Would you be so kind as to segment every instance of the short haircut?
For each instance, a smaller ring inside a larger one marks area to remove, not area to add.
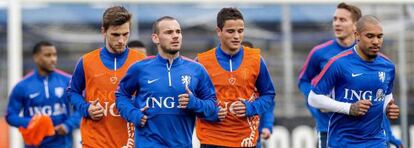
[[[221,29],[224,27],[225,21],[230,20],[237,20],[239,19],[244,20],[242,13],[236,8],[223,8],[218,12],[217,17],[217,27]]]
[[[40,52],[42,47],[47,46],[54,46],[51,42],[45,41],[39,41],[41,42],[37,42],[33,48],[32,53],[32,55],[34,55]]]
[[[251,42],[247,41],[243,41],[241,44],[244,46],[251,48],[254,48],[253,44]]]
[[[366,15],[362,17],[361,17],[356,24],[356,31],[360,33],[363,31],[367,24],[372,24],[377,25],[375,24],[380,24],[380,20],[376,17],[372,15]]]
[[[146,48],[144,43],[138,40],[134,40],[130,41],[127,45],[128,47],[133,48]]]
[[[106,9],[103,15],[102,26],[105,32],[111,26],[119,26],[124,24],[128,22],[130,23],[131,21],[132,14],[128,12],[128,11],[125,7],[121,6],[116,6]]]
[[[173,17],[169,16],[164,16],[158,19],[154,22],[152,27],[152,31],[154,34],[158,34],[159,32],[158,24],[162,21],[165,20],[177,20]]]
[[[361,12],[360,8],[356,7],[357,6],[347,4],[343,2],[337,5],[337,9],[344,9],[350,12],[351,14],[351,15],[353,22],[357,22],[361,17],[362,16],[362,12]]]

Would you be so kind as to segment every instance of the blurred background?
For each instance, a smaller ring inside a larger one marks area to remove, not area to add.
[[[158,18],[167,15],[175,17],[180,22],[183,32],[183,45],[181,54],[190,58],[195,58],[196,54],[217,46],[218,40],[215,30],[216,24],[216,14],[222,7],[237,7],[242,11],[245,21],[245,36],[244,40],[249,41],[262,50],[262,55],[266,62],[273,78],[273,82],[277,89],[275,114],[276,122],[275,130],[272,138],[267,145],[274,147],[314,147],[316,138],[313,129],[314,123],[306,107],[304,99],[297,86],[297,78],[307,55],[314,46],[333,38],[332,27],[331,23],[333,14],[339,1],[317,1],[313,3],[305,1],[291,1],[283,0],[279,2],[267,1],[202,1],[198,2],[190,1],[125,1],[107,0],[103,1],[93,0],[88,1],[84,0],[21,0],[17,2],[0,0],[0,115],[4,117],[6,109],[11,84],[9,71],[15,69],[7,58],[8,52],[17,52],[11,49],[9,36],[17,32],[9,32],[10,27],[8,23],[12,18],[8,15],[10,3],[17,3],[20,8],[22,36],[19,42],[22,50],[17,53],[22,55],[22,75],[18,75],[19,79],[34,68],[31,55],[32,48],[37,41],[46,40],[53,42],[58,50],[58,68],[69,73],[73,72],[74,67],[81,55],[103,46],[103,37],[99,30],[101,23],[103,11],[110,6],[119,5],[125,6],[133,15],[131,40],[140,40],[144,42],[149,50],[148,55],[156,54],[155,47],[150,40],[152,23]],[[393,121],[393,129],[397,137],[404,137],[406,143],[414,142],[414,109],[414,98],[414,3],[407,1],[389,1],[378,3],[373,1],[357,2],[349,2],[360,7],[364,15],[371,14],[379,17],[382,22],[385,33],[383,51],[396,65],[397,71],[394,87],[394,96],[402,109],[402,120]]]

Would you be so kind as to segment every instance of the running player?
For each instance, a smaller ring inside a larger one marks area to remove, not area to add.
[[[117,96],[116,103],[122,117],[136,125],[136,147],[142,148],[146,147],[150,148],[157,147],[169,147],[192,148],[192,137],[196,116],[201,120],[217,121],[221,118],[224,118],[224,112],[218,118],[218,112],[219,108],[216,106],[215,91],[206,71],[201,65],[180,55],[182,39],[181,28],[177,20],[173,17],[165,16],[157,20],[153,25],[152,41],[156,44],[158,51],[158,55],[150,57],[131,66],[126,75],[120,83],[116,96]]]
[[[259,115],[269,110],[274,103],[275,90],[269,73],[266,65],[260,54],[260,49],[246,47],[240,46],[244,36],[244,20],[240,11],[236,8],[222,8],[217,16],[217,26],[216,30],[220,43],[217,47],[197,55],[198,62],[202,64],[206,69],[214,85],[217,95],[217,99],[221,107],[226,110],[228,114],[222,122],[215,123],[211,123],[204,120],[197,120],[197,137],[199,138],[202,148],[211,147],[255,147],[258,139]]]
[[[70,95],[71,102],[82,114],[81,128],[82,144],[83,147],[97,147],[101,148],[108,147],[112,148],[115,147],[119,148],[124,146],[129,147],[133,146],[133,126],[121,118],[115,105],[115,92],[119,82],[126,72],[129,66],[145,57],[142,53],[136,50],[131,50],[126,47],[130,32],[131,22],[131,14],[123,7],[117,6],[106,9],[103,15],[103,21],[101,31],[104,37],[104,47],[92,51],[86,54],[81,58],[76,66],[68,91]]]
[[[317,76],[321,71],[323,67],[329,60],[331,58],[341,52],[354,46],[355,44],[355,25],[358,20],[361,16],[361,11],[358,7],[344,3],[339,3],[333,17],[332,23],[335,39],[330,40],[322,44],[315,46],[310,52],[303,66],[298,79],[298,86],[301,92],[304,94],[306,102],[307,102],[308,95],[311,89],[311,80]],[[328,121],[331,114],[312,107],[307,103],[306,104],[312,116],[316,122],[316,129],[318,133],[318,148],[326,148],[326,144],[328,127]]]
[[[333,113],[329,121],[328,140],[328,147],[336,148],[359,147],[364,147],[386,148],[386,138],[383,125],[383,117],[386,112],[389,119],[397,119],[399,114],[399,108],[394,102],[392,91],[395,72],[394,64],[380,52],[383,41],[383,33],[381,25],[378,19],[372,16],[364,16],[356,23],[356,35],[357,45],[353,48],[345,51],[332,58],[325,66],[317,77],[312,81],[313,88],[309,94],[308,103],[315,108],[326,110]]]

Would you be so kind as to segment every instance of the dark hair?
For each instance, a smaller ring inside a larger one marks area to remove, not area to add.
[[[128,11],[125,7],[121,6],[116,6],[106,9],[103,15],[102,26],[104,29],[104,31],[108,31],[106,30],[111,26],[117,26],[122,25],[128,22],[130,23],[131,18],[132,16],[132,14],[128,12]]]
[[[221,29],[222,29],[225,23],[225,21],[230,20],[237,20],[239,19],[244,20],[243,17],[243,16],[240,11],[236,8],[223,8],[218,12],[217,17],[217,27]]]
[[[343,2],[337,5],[337,9],[343,9],[348,10],[351,14],[351,15],[353,22],[356,22],[361,18],[362,14],[361,10],[357,7],[353,5],[351,5],[347,4]]]
[[[251,42],[247,41],[242,41],[241,45],[242,43],[242,45],[247,47],[254,48],[253,44]]]
[[[128,47],[132,48],[136,47],[135,48],[139,47],[137,48],[145,48],[145,44],[138,40],[134,40],[130,41],[127,45]]]
[[[42,47],[45,46],[54,46],[51,42],[45,41],[39,41],[41,42],[37,42],[33,48],[32,53],[32,55],[34,55],[40,52]]]
[[[177,20],[173,17],[169,16],[164,16],[158,19],[154,22],[152,27],[152,31],[154,34],[158,34],[159,33],[159,29],[158,26],[159,22],[163,21],[164,20]]]

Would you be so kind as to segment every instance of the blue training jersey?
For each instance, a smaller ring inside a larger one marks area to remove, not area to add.
[[[312,79],[316,77],[321,71],[327,62],[333,57],[339,53],[354,46],[354,44],[348,47],[341,46],[335,38],[326,42],[316,46],[311,50],[301,70],[298,80],[298,86],[300,90],[303,94],[305,98],[306,105],[312,116],[316,122],[316,129],[320,132],[327,132],[328,128],[328,123],[331,113],[325,113],[320,111],[320,110],[310,106],[307,99],[310,91],[312,87],[311,84]]]
[[[57,135],[45,137],[39,147],[63,147],[68,148],[72,147],[72,131],[79,127],[81,115],[77,112],[71,113],[71,106],[66,94],[64,91],[68,84],[71,76],[59,70],[56,70],[45,77],[40,75],[37,70],[35,70],[24,77],[13,89],[9,98],[10,98],[7,109],[6,120],[10,125],[18,128],[21,127],[27,128],[28,125],[31,119],[34,115],[46,115],[51,118],[54,126],[61,124],[65,126],[69,133],[63,136]],[[20,110],[23,110],[23,116],[19,116]]]
[[[395,68],[393,63],[381,53],[371,62],[365,61],[360,58],[356,52],[355,48],[345,51],[332,58],[326,65],[322,71],[312,82],[314,86],[312,90],[317,94],[324,95],[332,95],[334,99],[341,102],[354,103],[362,99],[366,99],[371,101],[372,105],[364,116],[357,117],[339,113],[333,113],[329,121],[328,138],[328,146],[333,148],[340,147],[386,147],[386,139],[383,126],[383,119],[385,108],[385,96],[392,93]]]
[[[214,87],[204,67],[197,63],[181,56],[174,59],[170,66],[168,60],[163,58],[159,55],[148,58],[136,63],[129,68],[125,77],[121,81],[116,96],[116,104],[121,116],[129,122],[134,123],[136,127],[135,136],[135,147],[192,147],[192,137],[196,116],[209,121],[218,121],[218,109],[216,101]],[[190,95],[190,101],[186,109],[182,109],[178,107],[178,95],[186,93],[185,86],[186,84],[194,95]],[[144,114],[138,109],[146,107],[150,107],[144,113],[148,118],[144,127],[140,127],[140,121]]]

